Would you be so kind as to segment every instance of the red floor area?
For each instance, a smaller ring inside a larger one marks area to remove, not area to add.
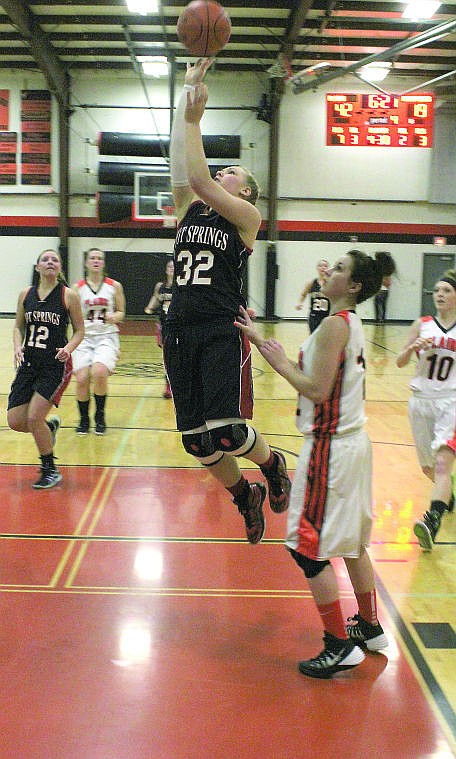
[[[7,759],[305,759],[344,759],[353,755],[374,759],[446,759],[453,756],[439,724],[407,660],[383,607],[384,629],[392,640],[386,656],[370,654],[359,668],[329,681],[314,681],[297,673],[297,660],[316,654],[321,646],[320,622],[304,580],[282,546],[270,541],[255,547],[244,543],[242,521],[222,490],[215,486],[201,488],[202,470],[117,470],[62,467],[64,484],[46,494],[31,491],[32,467],[2,467],[0,489],[0,601],[2,613],[0,671],[2,686],[0,757]],[[269,538],[282,538],[285,518],[267,511]],[[355,605],[344,579],[343,610],[352,614]],[[70,540],[71,534],[90,538]]]

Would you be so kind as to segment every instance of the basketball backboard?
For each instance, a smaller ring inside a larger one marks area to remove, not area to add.
[[[167,173],[152,171],[145,172],[135,172],[134,181],[134,197],[132,211],[132,219],[136,221],[160,221],[169,226],[172,218],[174,226],[174,203],[170,185],[170,177]]]

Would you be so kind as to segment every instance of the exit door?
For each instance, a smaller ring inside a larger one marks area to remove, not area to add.
[[[421,310],[421,315],[431,315],[435,313],[435,309],[432,296],[434,285],[443,275],[446,270],[454,268],[454,255],[449,254],[424,253],[423,260],[423,275],[422,280],[423,284]]]

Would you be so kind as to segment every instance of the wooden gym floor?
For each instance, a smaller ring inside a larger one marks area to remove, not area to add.
[[[320,652],[322,629],[304,578],[282,546],[286,515],[275,515],[266,507],[267,528],[264,541],[255,547],[245,542],[243,522],[226,493],[182,449],[174,424],[172,401],[162,399],[163,370],[150,323],[126,323],[122,337],[122,358],[110,384],[106,437],[78,437],[74,430],[77,417],[73,383],[67,390],[59,410],[62,420],[56,450],[64,481],[55,490],[33,491],[38,459],[31,436],[14,433],[6,427],[6,400],[12,378],[11,319],[0,320],[0,344],[4,360],[0,371],[1,427],[0,534],[1,674],[0,759],[289,759],[362,757],[366,759],[445,759],[456,756],[456,514],[446,515],[433,553],[423,554],[413,534],[413,522],[427,507],[430,485],[418,468],[407,417],[408,381],[414,367],[398,370],[394,360],[408,327],[365,325],[368,348],[367,414],[374,455],[375,524],[370,551],[378,580],[380,617],[391,644],[384,654],[368,654],[360,668],[325,682],[305,678],[297,672],[296,662]],[[255,352],[255,423],[272,445],[285,452],[292,477],[301,440],[294,427],[295,393]],[[261,326],[282,341],[293,356],[308,329],[303,321]],[[356,613],[356,606],[341,562],[337,563],[345,615]],[[242,459],[249,478],[258,479],[258,470]]]

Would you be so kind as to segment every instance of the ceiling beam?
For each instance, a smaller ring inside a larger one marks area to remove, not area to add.
[[[306,82],[302,81],[295,75],[295,79],[293,82],[293,91],[296,95],[306,90],[314,89],[323,83],[342,76],[348,73],[353,73],[364,66],[375,61],[387,60],[395,57],[395,55],[405,50],[420,46],[433,41],[441,36],[445,36],[451,32],[456,26],[456,18],[452,20],[442,23],[412,37],[402,41],[379,53],[368,56],[359,61],[338,69],[337,71],[332,71]]]
[[[69,100],[69,78],[68,73],[53,49],[46,34],[41,28],[36,18],[26,3],[21,0],[1,0],[1,5],[13,24],[19,29],[24,40],[29,44],[31,54],[46,78],[49,88],[61,106],[67,107]]]

